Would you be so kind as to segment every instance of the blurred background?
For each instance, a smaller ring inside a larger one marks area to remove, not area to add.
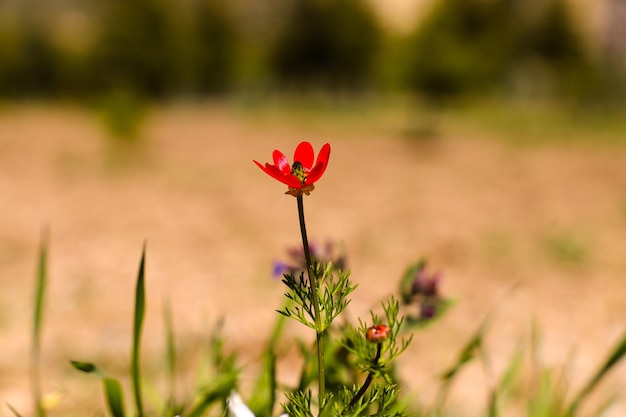
[[[560,0],[437,0],[370,2],[355,0],[325,1],[268,0],[263,2],[240,0],[226,2],[214,0],[136,0],[123,2],[112,0],[3,0],[0,11],[0,94],[3,99],[41,98],[71,100],[87,100],[121,91],[154,100],[321,90],[336,94],[407,92],[435,102],[461,96],[501,95],[514,99],[540,97],[560,98],[581,103],[621,101],[624,97],[625,33],[623,0],[599,0],[592,2]]]
[[[419,401],[430,402],[440,377],[485,316],[500,304],[488,340],[494,375],[501,375],[517,349],[546,365],[545,380],[567,381],[576,392],[624,332],[626,305],[626,0],[265,0],[1,0],[0,9],[0,400],[32,415],[28,376],[30,329],[37,252],[44,227],[50,231],[50,272],[43,339],[43,387],[51,412],[60,415],[99,415],[104,409],[100,384],[70,368],[68,360],[95,361],[116,377],[127,376],[134,286],[142,243],[147,240],[147,312],[143,361],[156,391],[164,385],[163,307],[170,304],[180,345],[181,395],[192,391],[210,329],[221,316],[229,347],[242,350],[244,370],[258,366],[260,349],[282,303],[283,286],[271,278],[272,263],[299,242],[295,201],[252,163],[269,161],[274,148],[289,154],[301,140],[310,140],[317,151],[327,141],[333,146],[329,168],[306,203],[309,237],[320,243],[330,239],[343,246],[358,289],[348,315],[364,317],[385,296],[395,292],[405,267],[423,256],[442,277],[440,291],[455,304],[441,320],[417,335],[401,366],[402,376]],[[450,416],[483,416],[489,382],[478,365],[465,372],[450,398]],[[589,402],[590,410],[615,397],[605,416],[625,416],[626,368],[622,365],[602,384],[603,394]],[[511,413],[533,407],[523,386],[512,394]],[[287,382],[295,378],[292,362],[280,369]],[[2,406],[0,416],[14,415]]]

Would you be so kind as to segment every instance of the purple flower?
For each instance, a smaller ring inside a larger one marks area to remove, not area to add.
[[[438,271],[431,274],[428,274],[424,266],[418,270],[412,285],[411,290],[412,295],[421,295],[425,297],[437,297],[439,293],[439,282],[441,278],[441,273]]]
[[[422,260],[410,266],[406,271],[401,281],[400,290],[401,299],[403,303],[411,312],[408,316],[409,321],[418,324],[424,324],[441,315],[449,304],[447,300],[440,295],[440,283],[442,279],[442,273],[438,271],[434,272],[428,271],[425,260]]]
[[[346,266],[346,257],[344,251],[335,242],[327,241],[323,246],[319,245],[314,242],[308,244],[313,262],[318,262],[324,264],[332,262],[337,270],[345,270]],[[306,265],[304,252],[302,247],[294,247],[287,249],[287,255],[288,259],[286,261],[280,260],[274,261],[272,277],[279,278],[286,274],[297,275],[306,271]]]

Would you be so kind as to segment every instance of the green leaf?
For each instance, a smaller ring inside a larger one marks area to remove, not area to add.
[[[420,260],[409,266],[405,271],[400,281],[400,289],[399,287],[400,298],[403,305],[406,305],[411,303],[412,294],[411,293],[413,283],[418,272],[419,271],[424,268],[426,263],[424,259],[420,259]]]
[[[577,412],[578,408],[582,402],[594,389],[603,378],[615,365],[621,361],[626,354],[626,331],[621,340],[609,355],[605,361],[576,396],[569,407],[567,414],[568,417],[573,417]]]
[[[88,362],[75,361],[71,361],[71,365],[76,369],[83,372],[88,373],[94,374],[100,376],[104,375],[100,371],[95,364]]]
[[[133,336],[131,363],[131,377],[136,410],[138,417],[142,417],[144,415],[141,392],[140,357],[141,334],[145,312],[145,260],[146,246],[144,243],[139,269],[136,286],[135,301]]]
[[[236,372],[233,371],[219,375],[213,379],[209,385],[203,389],[197,402],[188,415],[188,417],[198,417],[203,416],[206,410],[213,404],[219,401],[224,401],[228,397],[230,393],[236,386],[237,376]]]
[[[476,357],[479,350],[483,344],[485,335],[487,330],[490,325],[496,310],[494,307],[494,310],[490,311],[481,323],[475,332],[459,353],[455,362],[447,371],[442,374],[442,383],[433,406],[433,412],[440,412],[445,402],[452,383],[459,372]]]
[[[255,415],[260,416],[271,416],[274,407],[276,387],[276,355],[271,347],[272,341],[264,354],[264,364],[259,377],[256,383],[251,398],[246,402]]]
[[[113,417],[125,417],[125,410],[122,391],[120,383],[116,380],[107,376],[94,364],[89,362],[75,361],[71,361],[71,365],[76,369],[83,372],[97,376],[100,378],[103,384],[103,388],[107,405]]]
[[[11,405],[7,403],[6,404],[6,405],[16,417],[22,417],[22,415]]]
[[[614,396],[607,399],[596,408],[595,411],[591,412],[588,416],[595,417],[602,417],[610,407],[614,405],[618,399],[618,396]]]
[[[278,343],[281,338],[287,321],[285,315],[280,315],[277,319],[272,333],[264,353],[264,365],[255,386],[251,397],[247,402],[249,407],[256,416],[260,415],[271,416],[276,400],[276,389],[277,385],[276,374],[277,359],[276,350]],[[289,307],[290,301],[288,300],[285,308]]]
[[[32,367],[32,392],[36,410],[36,416],[42,417],[46,414],[42,404],[42,392],[41,387],[40,364],[41,337],[43,322],[45,292],[47,279],[47,250],[48,240],[47,231],[44,231],[39,253],[38,265],[37,269],[32,335],[31,365]]]
[[[494,388],[490,400],[489,407],[492,411],[492,415],[500,415],[500,409],[503,408],[507,398],[518,380],[521,372],[524,358],[524,351],[522,348],[518,348],[513,354],[510,359],[507,367]]]
[[[123,397],[122,391],[120,383],[116,380],[111,378],[103,378],[102,380],[108,407],[113,417],[125,417]]]
[[[166,360],[168,384],[168,394],[167,405],[168,409],[172,409],[176,408],[176,373],[177,357],[173,322],[170,302],[164,304],[164,319],[166,339]]]
[[[297,388],[292,392],[303,391],[314,381],[314,376],[317,371],[315,362],[314,357],[315,356],[310,346],[300,339],[297,339],[296,342],[298,346],[298,350],[302,358],[302,367]]]

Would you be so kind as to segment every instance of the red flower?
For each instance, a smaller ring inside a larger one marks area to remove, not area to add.
[[[389,337],[391,330],[388,326],[384,325],[374,325],[367,329],[366,338],[368,342],[377,344],[383,342]]]
[[[254,163],[266,173],[275,179],[287,185],[289,189],[286,193],[297,197],[303,194],[309,195],[314,189],[314,183],[320,179],[326,170],[330,153],[330,145],[327,143],[321,148],[314,166],[314,151],[312,145],[308,142],[301,142],[297,147],[295,151],[292,165],[290,165],[286,156],[278,150],[274,150],[273,155],[274,165],[267,163],[263,165],[255,160]]]

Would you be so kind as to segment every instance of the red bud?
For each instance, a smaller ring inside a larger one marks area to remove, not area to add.
[[[384,325],[376,325],[367,329],[366,337],[369,342],[378,344],[386,340],[389,336],[391,330],[388,326]]]

